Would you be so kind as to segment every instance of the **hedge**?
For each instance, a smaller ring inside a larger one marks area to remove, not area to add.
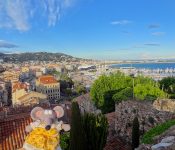
[[[149,132],[146,132],[141,140],[142,143],[147,144],[152,144],[153,142],[153,138],[158,135],[162,134],[164,132],[172,126],[175,125],[175,120],[170,120],[166,122],[156,126],[148,131]]]

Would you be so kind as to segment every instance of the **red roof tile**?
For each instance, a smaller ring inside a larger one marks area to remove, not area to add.
[[[3,150],[15,150],[22,147],[24,140],[26,136],[25,127],[32,121],[29,115],[29,114],[24,115],[23,113],[23,115],[19,115],[16,117],[15,117],[12,119],[0,121],[0,149]]]
[[[27,89],[27,85],[25,83],[17,82],[13,84],[12,89],[14,93],[16,90],[24,89]]]
[[[124,143],[116,137],[114,137],[114,138],[110,140],[107,142],[105,147],[104,150],[131,150],[131,147],[129,146],[125,143]]]
[[[49,76],[45,75],[46,76],[40,76],[38,79],[41,83],[46,84],[50,84],[57,83],[57,81],[53,76]]]

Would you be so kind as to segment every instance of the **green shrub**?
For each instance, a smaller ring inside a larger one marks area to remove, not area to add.
[[[152,101],[158,98],[165,98],[166,96],[166,94],[161,90],[160,90],[158,86],[150,84],[151,83],[146,83],[148,84],[137,84],[134,88],[134,92],[136,99],[141,100],[148,100]]]
[[[92,86],[90,92],[90,96],[91,94],[92,99],[97,107],[101,109],[103,113],[107,113],[113,111],[114,111],[115,105],[115,103],[112,97],[113,97],[113,95],[122,90],[128,87],[132,87],[132,78],[123,74],[124,73],[119,72],[112,74],[108,75],[104,75],[100,76],[97,80],[95,80]]]
[[[133,150],[139,146],[140,133],[139,128],[139,122],[137,117],[135,117],[133,121],[132,135],[132,148]]]
[[[175,94],[175,77],[165,77],[167,78],[163,78],[160,82],[159,80],[160,86],[161,89],[169,94]]]
[[[141,141],[143,142],[141,143],[148,144],[152,144],[153,142],[153,138],[158,135],[162,134],[164,132],[172,126],[175,125],[175,120],[170,120],[166,122],[156,126],[156,127],[153,128],[149,130],[149,131],[145,133]]]
[[[86,146],[87,144],[86,150],[103,150],[104,147],[106,143],[108,130],[108,123],[107,119],[104,115],[100,114],[99,115],[91,114],[86,114],[82,117],[83,122],[83,126],[86,137]]]
[[[72,104],[72,108],[71,123],[70,139],[70,146],[69,150],[85,150],[86,146],[85,135],[83,131],[82,118],[81,116],[79,107],[77,102],[73,102]]]
[[[149,116],[148,121],[153,125],[155,121],[153,117]]]
[[[63,150],[69,150],[70,140],[70,132],[66,132],[68,133],[61,134],[60,139],[60,145],[62,149]]]
[[[115,102],[120,103],[121,101],[125,101],[131,99],[133,95],[133,89],[129,87],[126,88],[115,94],[114,94],[112,98]]]
[[[100,76],[97,80],[95,80],[91,88],[90,93],[91,97],[95,104],[97,108],[101,109],[103,113],[107,113],[111,112],[115,110],[115,103],[120,103],[121,101],[130,99],[134,96],[135,98],[135,99],[142,100],[148,100],[152,101],[158,98],[164,98],[168,95],[167,94],[159,88],[159,86],[158,82],[157,82],[152,79],[146,77],[140,76],[137,77],[133,79],[131,77],[119,72],[108,75],[104,75]],[[133,82],[134,84],[134,95],[133,94]]]

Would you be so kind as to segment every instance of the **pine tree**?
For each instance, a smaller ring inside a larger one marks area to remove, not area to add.
[[[132,148],[133,150],[139,146],[139,139],[140,135],[139,130],[139,122],[137,117],[135,117],[133,121],[132,135]]]
[[[104,147],[106,143],[108,127],[108,124],[107,120],[105,116],[101,114],[100,115],[90,114],[85,114],[83,117],[83,126],[86,137],[86,140],[87,150],[103,150]]]
[[[72,105],[71,127],[70,136],[70,150],[86,150],[86,145],[84,132],[82,127],[82,123],[81,116],[78,104],[77,102],[73,102]]]

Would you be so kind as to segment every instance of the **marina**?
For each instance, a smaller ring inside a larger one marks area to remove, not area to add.
[[[170,77],[175,76],[175,63],[135,63],[133,64],[114,64],[109,66],[110,68],[119,70],[124,73],[127,74],[134,74],[136,76],[141,75],[153,78],[155,80],[160,80],[165,77]]]

